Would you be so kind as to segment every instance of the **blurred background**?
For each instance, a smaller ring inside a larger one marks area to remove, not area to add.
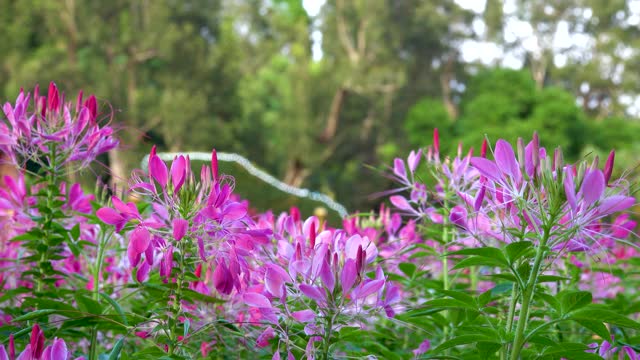
[[[483,138],[515,140],[519,136],[527,138],[537,129],[546,147],[562,146],[569,161],[594,153],[604,157],[612,147],[618,149],[616,170],[635,169],[640,141],[640,9],[640,0],[529,0],[209,0],[0,0],[0,93],[2,101],[13,101],[21,87],[28,89],[54,81],[71,97],[80,89],[96,95],[117,126],[124,146],[103,159],[116,180],[125,178],[155,143],[160,151],[217,151],[238,153],[288,184],[324,192],[354,211],[374,209],[381,200],[370,196],[391,186],[382,172],[393,158],[430,143],[434,126],[439,128],[444,152],[455,153],[458,143],[478,149]],[[299,199],[279,193],[234,165],[226,164],[222,170],[235,176],[239,193],[250,199],[254,208],[282,210],[301,203]],[[106,180],[110,174],[101,167],[94,170]],[[83,174],[88,184],[95,180],[94,174]],[[310,212],[318,204],[301,204]]]

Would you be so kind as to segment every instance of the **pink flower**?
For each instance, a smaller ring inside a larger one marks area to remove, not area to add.
[[[256,341],[257,346],[261,348],[265,347],[269,345],[269,340],[273,339],[275,337],[275,333],[272,327],[270,326],[269,326],[259,335]]]
[[[70,163],[80,163],[79,167],[85,167],[95,160],[97,156],[114,148],[118,145],[118,141],[113,137],[113,131],[112,127],[100,125],[97,119],[97,104],[94,96],[89,97],[83,104],[81,94],[76,104],[63,103],[64,96],[59,91],[54,82],[50,83],[46,100],[40,96],[38,86],[34,91],[32,112],[29,111],[31,96],[21,91],[13,107],[9,102],[5,104],[3,109],[7,119],[7,124],[2,126],[4,136],[0,137],[0,151],[8,154],[15,163],[22,164],[29,160],[35,161],[47,168],[49,163],[48,159],[51,155],[57,158],[55,171],[59,171],[66,165]],[[55,150],[55,154],[50,153]]]

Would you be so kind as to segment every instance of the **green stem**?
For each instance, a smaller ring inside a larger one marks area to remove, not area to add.
[[[518,283],[514,283],[512,289],[512,294],[510,303],[506,328],[507,332],[511,332],[513,328],[513,323],[515,315],[515,309],[519,295],[519,288],[517,284]]]
[[[478,289],[478,271],[477,267],[473,266],[469,268],[470,272],[470,285],[472,293],[476,294],[476,293]]]
[[[322,359],[325,360],[331,359],[329,357],[329,348],[332,334],[333,320],[334,322],[333,315],[331,315],[327,317],[327,323],[325,328],[325,332],[323,340],[323,354]]]
[[[98,353],[97,338],[98,332],[96,327],[93,327],[91,333],[90,347],[89,358],[91,360],[97,360],[98,358]]]
[[[511,333],[513,329],[513,323],[515,315],[515,310],[518,298],[519,298],[519,288],[518,283],[514,282],[512,287],[512,291],[510,303],[507,317],[506,330],[507,333]],[[508,350],[508,346],[503,346],[500,352],[500,360],[507,360]]]
[[[46,271],[44,266],[48,261],[48,256],[49,246],[48,242],[51,237],[51,229],[53,221],[53,214],[50,212],[44,214],[44,221],[42,224],[42,229],[44,234],[43,238],[44,246],[45,244],[44,250],[40,250],[40,255],[38,265],[38,274],[35,280],[36,286],[36,291],[40,292],[44,290],[44,280],[46,276]],[[55,188],[56,180],[56,176],[53,174],[48,174],[45,180],[47,184],[46,195],[46,207],[52,211],[53,211],[53,207],[54,193],[53,188]]]
[[[184,274],[186,273],[185,264],[185,244],[187,243],[186,238],[181,241],[180,240],[178,248],[180,252],[180,261],[178,262],[179,270],[176,282],[176,289],[174,293],[174,302],[172,308],[173,317],[172,321],[173,325],[170,330],[171,336],[171,342],[169,346],[169,355],[173,355],[178,346],[177,341],[179,335],[178,326],[178,320],[180,316],[180,308],[182,297],[182,288],[184,281]]]
[[[93,278],[93,299],[96,301],[100,301],[99,295],[100,289],[100,275],[104,260],[104,254],[106,246],[106,242],[107,236],[105,236],[104,232],[101,232],[100,240],[98,244],[98,254],[96,259],[97,263],[94,269]],[[93,327],[91,331],[91,339],[89,357],[90,360],[94,360],[98,359],[98,344],[97,339],[98,331],[97,327]]]
[[[525,341],[525,332],[529,316],[529,309],[533,296],[545,251],[544,248],[548,239],[548,232],[545,228],[545,233],[543,239],[537,248],[533,266],[530,273],[528,281],[523,293],[521,309],[520,309],[513,346],[510,359],[513,360],[517,360]]]
[[[448,259],[446,255],[442,259],[442,273],[443,289],[448,291],[450,286],[448,274],[449,270],[448,263]],[[445,217],[443,224],[444,228],[443,229],[442,243],[443,242],[444,251],[446,254],[449,238],[447,217]],[[449,326],[448,322],[449,318],[449,313],[446,309],[443,313],[443,316],[447,321],[443,329],[443,340],[446,341],[449,336]],[[445,200],[444,206],[447,207],[447,204]]]

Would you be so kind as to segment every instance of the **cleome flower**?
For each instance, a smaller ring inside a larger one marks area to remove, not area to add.
[[[33,95],[21,91],[14,104],[7,103],[2,107],[7,120],[0,124],[0,151],[8,155],[13,164],[24,165],[28,160],[39,163],[42,167],[56,172],[69,164],[79,168],[87,167],[99,155],[117,147],[118,142],[113,135],[114,131],[110,126],[101,124],[98,118],[97,101],[93,95],[85,100],[81,91],[75,103],[65,103],[64,94],[60,93],[53,81],[49,86],[46,98],[39,94],[39,89],[36,85]]]

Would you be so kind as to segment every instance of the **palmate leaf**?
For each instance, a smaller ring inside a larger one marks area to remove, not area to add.
[[[608,309],[595,305],[591,305],[574,311],[570,314],[569,319],[576,320],[582,320],[599,321],[622,327],[631,328],[631,329],[640,330],[640,323],[633,320]]]
[[[575,359],[576,360],[602,360],[602,357],[596,354],[585,352],[590,349],[587,345],[578,343],[561,343],[544,350],[536,359],[555,360],[562,358],[569,360]]]
[[[477,310],[477,306],[458,300],[454,299],[446,299],[436,299],[427,301],[424,305],[429,307],[447,309],[447,308],[454,309],[464,309]]]
[[[95,300],[81,294],[76,294],[75,299],[81,311],[91,314],[96,315],[100,315],[103,313],[103,309],[99,302]]]
[[[507,256],[508,261],[513,264],[515,262],[525,255],[533,249],[533,243],[529,241],[521,241],[519,242],[515,242],[510,244],[505,247],[505,251]]]
[[[562,291],[556,296],[560,303],[561,309],[561,313],[564,315],[584,307],[592,303],[592,293],[585,291]]]
[[[464,249],[448,253],[446,256],[457,255],[475,256],[483,258],[492,259],[503,265],[508,265],[508,262],[504,254],[500,249],[492,247],[480,247],[478,248],[472,248]]]
[[[410,278],[412,278],[416,271],[417,267],[415,264],[411,263],[400,263],[398,266],[401,271]]]
[[[506,267],[508,264],[498,259],[480,256],[472,256],[459,261],[451,270],[456,270],[469,267],[476,266],[503,267]]]
[[[611,335],[607,327],[600,321],[582,319],[584,320],[573,320],[577,323],[601,337],[603,339],[610,339]]]
[[[446,341],[438,346],[433,351],[436,353],[461,345],[472,344],[476,343],[481,342],[495,343],[496,339],[485,335],[475,334],[471,335],[464,335],[458,336]]]
[[[474,297],[464,292],[460,291],[444,290],[439,291],[445,295],[457,300],[476,308],[478,307],[478,303],[476,301]]]

